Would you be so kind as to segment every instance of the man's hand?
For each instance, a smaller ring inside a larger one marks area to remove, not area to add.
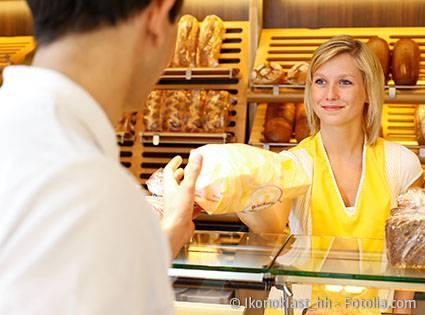
[[[189,241],[193,234],[194,230],[194,225],[193,221],[194,215],[194,210],[195,184],[201,170],[202,164],[202,156],[191,152],[188,163],[184,170],[180,166],[183,159],[179,156],[174,157],[167,165],[164,169],[163,177],[164,179],[164,212],[161,224],[164,231],[168,236],[173,257],[174,258],[185,244]]]

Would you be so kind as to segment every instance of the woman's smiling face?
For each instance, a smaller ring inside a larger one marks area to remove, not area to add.
[[[331,59],[318,68],[313,75],[311,90],[311,95],[313,103],[313,110],[320,120],[320,127],[321,129],[327,126],[341,127],[346,126],[353,126],[357,125],[361,127],[365,103],[367,102],[367,95],[363,80],[362,74],[356,65],[352,56],[347,53],[343,53]]]

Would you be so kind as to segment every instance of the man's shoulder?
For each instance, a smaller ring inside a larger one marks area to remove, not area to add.
[[[117,193],[123,195],[127,193],[129,189],[133,193],[138,184],[129,172],[115,160],[109,158],[100,154],[91,154],[91,155],[76,157],[64,161],[56,166],[54,173],[55,180],[60,182],[69,180],[75,183],[79,183],[80,188],[85,188],[88,190],[95,190],[97,194],[102,193],[113,194]]]

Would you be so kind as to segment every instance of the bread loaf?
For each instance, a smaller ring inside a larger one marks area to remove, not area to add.
[[[205,18],[201,24],[200,28],[199,39],[197,54],[197,65],[201,67],[217,67],[219,64],[219,59],[221,46],[223,38],[225,33],[225,29],[223,21],[218,17],[214,15],[210,15]]]
[[[115,127],[115,131],[117,135],[119,135],[122,140],[127,139],[134,139],[134,137],[136,133],[136,125],[138,116],[138,112],[133,112],[131,113],[125,113],[119,122]]]
[[[384,74],[385,78],[388,79],[390,66],[390,50],[387,42],[383,39],[379,37],[375,36],[374,36],[370,38],[366,44],[371,51],[377,56],[381,64]]]
[[[394,81],[397,85],[415,85],[418,79],[419,75],[420,53],[419,47],[417,43],[411,39],[407,38],[404,38],[397,41],[394,46],[392,58],[392,77]]]
[[[161,121],[161,117],[163,98],[163,92],[159,90],[153,90],[149,95],[144,108],[143,118],[144,128],[145,131],[162,131]]]
[[[262,64],[256,66],[252,72],[251,77],[254,84],[277,84],[281,83],[281,80],[283,76],[283,69],[280,64],[273,62],[269,62],[267,61]]]
[[[292,134],[295,117],[295,103],[270,103],[267,107],[266,118],[263,135],[266,141],[270,142],[285,143],[290,141]]]
[[[225,132],[228,122],[228,112],[231,105],[231,97],[229,92],[225,91],[208,90],[206,97],[204,113],[204,132]]]
[[[286,80],[291,84],[297,85],[301,85],[305,84],[308,68],[309,64],[306,62],[302,62],[292,66],[288,71]]]
[[[399,198],[398,208],[392,209],[391,216],[387,219],[385,227],[387,253],[390,263],[394,266],[404,268],[414,268],[425,269],[425,193],[423,189],[413,188]]]
[[[163,107],[163,119],[162,123],[163,131],[180,132],[185,131],[185,128],[188,115],[188,109],[191,103],[191,92],[186,90],[170,90],[165,93],[165,99]]]
[[[129,126],[131,117],[131,113],[124,113],[123,116],[115,127],[115,131],[118,135],[119,134],[125,135],[129,129]]]
[[[194,17],[190,15],[185,15],[180,18],[178,25],[178,31],[177,36],[176,47],[173,59],[172,66],[177,67],[196,67],[196,54],[198,39],[199,28],[199,24],[198,20]]]
[[[415,116],[416,132],[416,137],[419,145],[425,145],[425,105],[421,104],[418,104],[417,107]]]
[[[303,103],[297,103],[296,106],[295,128],[295,137],[297,141],[297,142],[301,142],[302,140],[310,135],[310,130],[308,125],[307,116],[305,111],[305,107]]]
[[[207,94],[205,90],[192,90],[192,101],[189,106],[186,127],[186,132],[202,132],[203,130],[204,111],[206,99],[206,94]]]

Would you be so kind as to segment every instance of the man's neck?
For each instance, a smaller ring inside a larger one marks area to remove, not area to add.
[[[116,42],[110,40],[110,36],[118,36],[119,32],[107,28],[93,33],[88,32],[84,34],[72,35],[67,36],[51,44],[39,48],[34,58],[33,65],[54,70],[62,73],[85,89],[99,104],[105,112],[113,125],[122,117],[123,106],[127,97],[131,75],[131,63],[119,58],[119,56],[131,56],[131,52],[125,52],[120,49],[130,46],[126,45],[117,45]],[[94,41],[97,45],[92,45]]]

